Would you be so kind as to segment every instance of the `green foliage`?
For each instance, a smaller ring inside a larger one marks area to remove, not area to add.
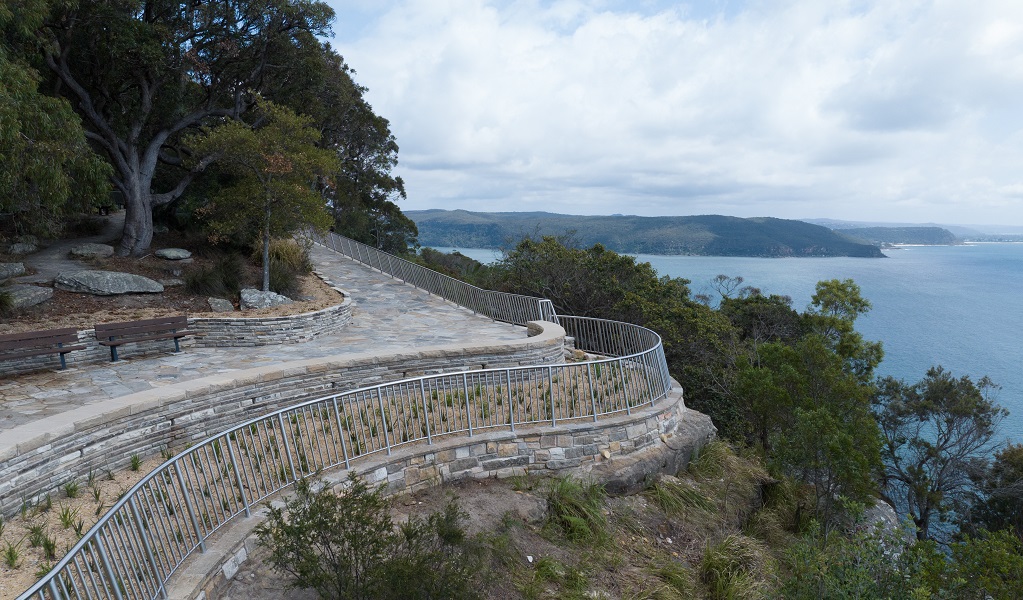
[[[219,297],[235,297],[239,294],[242,284],[243,262],[237,254],[228,254],[219,258],[212,266],[199,268],[186,274],[185,286],[188,291],[195,294]]]
[[[947,521],[957,512],[964,513],[966,504],[977,492],[977,480],[986,466],[998,425],[1007,413],[989,395],[995,387],[986,377],[976,384],[966,375],[957,379],[940,366],[929,369],[925,378],[913,386],[892,378],[882,379],[873,400],[884,442],[882,451],[885,467],[884,479],[888,494],[897,508],[908,513],[916,523],[919,540],[931,536],[934,520]]]
[[[201,133],[186,139],[195,154],[191,161],[217,160],[221,169],[235,176],[233,185],[221,189],[204,211],[211,238],[220,239],[235,237],[246,241],[260,239],[262,243],[263,291],[270,290],[270,243],[272,238],[289,236],[305,228],[325,228],[329,222],[321,197],[312,187],[318,177],[324,177],[338,168],[334,153],[315,147],[320,137],[310,118],[301,116],[283,107],[261,100],[254,111],[255,127],[239,120],[231,120],[214,127],[203,128]]]
[[[141,255],[152,242],[152,208],[174,201],[210,162],[204,161],[181,168],[190,152],[181,135],[208,121],[242,116],[252,104],[252,93],[272,93],[303,77],[325,49],[315,36],[326,34],[334,12],[324,3],[307,0],[243,0],[232,4],[183,2],[148,3],[84,0],[52,3],[53,12],[35,29],[34,49],[41,49],[52,76],[63,84],[55,87],[65,94],[82,117],[92,143],[107,154],[114,169],[113,181],[127,208],[120,252]],[[22,6],[19,2],[14,19],[19,19]]]
[[[8,291],[0,287],[0,317],[6,317],[11,316],[14,312],[14,299],[12,294]]]
[[[712,600],[737,600],[765,598],[774,584],[776,567],[772,558],[760,541],[738,534],[732,534],[706,549],[699,565],[700,578],[707,586]]]
[[[980,528],[992,531],[1009,530],[1023,540],[1023,444],[1009,444],[995,454],[992,465],[976,479],[979,486],[979,496],[974,500],[972,510],[966,528],[973,532]]]
[[[379,489],[371,491],[363,481],[350,474],[347,488],[338,492],[325,488],[314,492],[306,479],[296,482],[295,496],[287,501],[285,509],[270,507],[267,520],[256,529],[260,544],[269,550],[269,564],[292,577],[292,584],[298,588],[312,587],[325,598],[382,599],[481,598],[486,586],[483,553],[466,538],[461,526],[463,515],[452,501],[443,511],[422,519],[410,519],[396,530],[388,512],[389,504]]]
[[[543,493],[547,503],[546,526],[571,541],[579,543],[598,543],[608,539],[608,525],[605,510],[606,493],[602,485],[592,482],[584,482],[568,477],[551,479]]]
[[[106,179],[111,170],[89,147],[79,119],[66,100],[46,96],[38,92],[40,78],[37,72],[16,56],[17,48],[12,47],[11,29],[20,26],[11,20],[23,18],[21,12],[17,17],[5,7],[0,13],[0,28],[5,34],[5,42],[0,45],[0,212],[10,215],[15,233],[54,236],[62,232],[65,219],[76,213],[87,212],[109,195],[109,185]]]
[[[939,599],[958,600],[1016,600],[1023,585],[1023,543],[1007,531],[992,533],[982,531],[976,536],[951,544],[946,553],[930,540],[910,542],[904,532],[888,532],[870,527],[857,529],[847,536],[832,534],[825,539],[814,532],[787,550],[788,573],[781,591],[782,597],[795,600],[882,598],[893,600]]]
[[[270,290],[283,295],[292,296],[299,292],[299,277],[312,271],[312,264],[308,253],[308,249],[292,239],[277,239],[271,241],[269,250],[270,270]]]

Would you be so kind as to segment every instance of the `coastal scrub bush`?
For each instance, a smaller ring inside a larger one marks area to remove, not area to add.
[[[380,599],[426,599],[431,598],[474,599],[484,597],[486,571],[483,559],[485,555],[474,541],[467,539],[461,523],[465,516],[454,502],[426,518],[411,517],[396,527],[389,514],[389,502],[379,488],[371,491],[364,481],[351,474],[344,490],[335,491],[327,487],[314,491],[307,480],[297,481],[295,496],[287,501],[284,508],[270,506],[267,520],[256,529],[259,543],[269,550],[268,564],[292,577],[292,585],[297,588],[314,588],[323,598]]]
[[[201,267],[187,274],[185,286],[188,291],[194,294],[221,297],[230,297],[237,296],[240,292],[242,281],[243,266],[241,258],[235,254],[227,254],[218,259],[213,265],[206,267]]]

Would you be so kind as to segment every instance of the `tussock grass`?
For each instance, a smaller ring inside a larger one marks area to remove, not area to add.
[[[671,477],[662,477],[644,492],[646,496],[655,502],[667,516],[680,517],[687,519],[705,517],[714,509],[714,502],[698,489],[695,483]]]
[[[568,477],[552,479],[547,485],[544,494],[547,504],[546,527],[558,533],[571,541],[579,543],[593,543],[605,541],[609,538],[608,522],[604,511],[605,507],[606,493],[602,485],[591,482],[584,482]]]
[[[765,597],[771,588],[775,575],[775,564],[766,547],[759,541],[741,534],[732,534],[707,548],[699,566],[700,577],[713,600],[753,600]]]
[[[241,257],[235,254],[227,254],[216,261],[212,266],[199,268],[187,274],[185,286],[188,291],[195,294],[218,297],[235,297],[239,294],[242,284],[242,275],[244,268]]]

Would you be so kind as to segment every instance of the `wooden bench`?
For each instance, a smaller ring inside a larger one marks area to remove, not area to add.
[[[95,331],[97,342],[101,345],[110,347],[112,361],[118,361],[118,347],[123,344],[168,339],[173,339],[175,346],[175,352],[180,352],[179,338],[197,334],[187,330],[187,318],[183,315],[172,316],[138,321],[115,323],[95,324]]]
[[[66,369],[65,354],[72,351],[86,349],[85,345],[78,344],[78,334],[75,328],[56,329],[0,335],[0,360],[7,360],[49,354],[59,354],[62,369]]]

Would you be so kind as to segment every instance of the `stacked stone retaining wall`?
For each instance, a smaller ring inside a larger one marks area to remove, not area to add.
[[[564,331],[559,325],[531,324],[529,338],[465,348],[452,346],[381,355],[364,354],[301,360],[274,366],[233,372],[148,390],[88,405],[4,431],[0,443],[0,514],[11,515],[25,500],[33,501],[73,480],[83,481],[90,471],[101,473],[127,467],[133,453],[145,458],[166,450],[176,451],[237,424],[304,400],[414,376],[463,370],[563,363],[564,353]]]
[[[514,431],[495,431],[470,437],[462,436],[441,438],[432,445],[420,444],[399,450],[390,456],[376,455],[357,460],[351,471],[373,485],[384,486],[387,494],[403,494],[461,479],[538,475],[588,477],[616,489],[620,477],[644,481],[657,472],[674,473],[689,460],[692,454],[715,436],[716,431],[708,416],[685,408],[681,389],[676,386],[670,395],[651,406],[636,407],[633,413],[600,420],[560,423],[555,427],[538,426]],[[264,519],[265,511],[259,510],[252,518],[236,518],[217,539],[207,541],[207,553],[194,555],[170,581],[168,592],[172,600],[204,600],[214,595],[231,580],[256,547],[254,529]],[[337,469],[322,476],[329,483],[338,484],[347,479],[348,470]]]
[[[352,299],[346,296],[341,304],[308,313],[277,317],[192,317],[188,319],[188,328],[200,335],[183,338],[179,342],[182,349],[194,347],[249,347],[307,342],[321,335],[337,333],[352,322]],[[98,344],[94,329],[78,331],[79,344],[85,345],[86,349],[69,352],[65,357],[68,367],[100,364],[111,360],[109,348]],[[55,354],[50,356],[39,356],[13,360],[0,360],[0,373],[6,376],[56,369],[60,368],[59,356]],[[136,357],[173,352],[174,347],[172,339],[129,344],[119,347],[120,357]]]

